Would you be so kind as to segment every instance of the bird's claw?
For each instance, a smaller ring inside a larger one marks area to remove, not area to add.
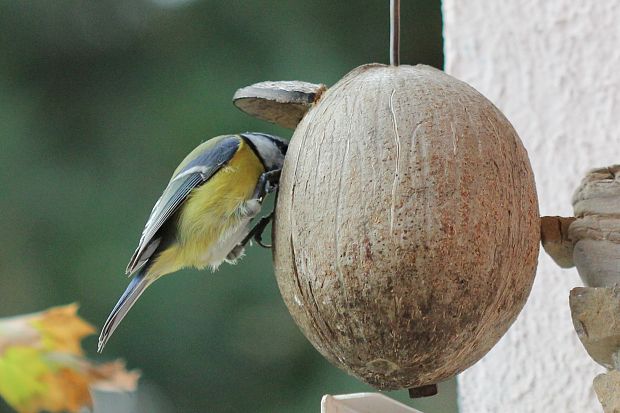
[[[263,173],[260,177],[255,190],[255,194],[254,198],[258,199],[262,203],[266,195],[275,191],[278,189],[278,184],[281,173],[281,169],[278,169],[269,171]]]

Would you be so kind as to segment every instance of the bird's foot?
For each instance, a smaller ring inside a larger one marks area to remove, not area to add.
[[[280,177],[281,173],[281,169],[277,169],[263,173],[260,177],[255,190],[253,198],[258,199],[262,202],[265,196],[269,193],[271,193],[277,190]]]

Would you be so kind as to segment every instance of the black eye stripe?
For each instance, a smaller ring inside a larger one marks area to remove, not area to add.
[[[275,144],[282,154],[285,155],[288,148],[288,144],[282,140],[274,136],[265,133],[257,132],[246,132],[246,134],[258,135],[266,138],[270,141]],[[265,164],[264,160],[261,156],[255,145],[251,141],[244,133],[239,135],[248,143],[264,164]]]
[[[265,137],[275,144],[278,148],[285,155],[288,147],[288,144],[284,142],[280,139],[272,135],[264,133],[258,132],[254,132],[251,134],[259,135]]]
[[[243,141],[249,146],[259,159],[264,167],[266,168],[266,164],[265,160],[260,153],[252,141],[243,134],[240,135]]]

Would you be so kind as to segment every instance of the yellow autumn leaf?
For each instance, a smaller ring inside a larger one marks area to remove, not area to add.
[[[42,340],[42,344],[46,349],[57,352],[66,352],[72,354],[81,355],[82,351],[80,343],[83,338],[94,333],[95,331],[94,327],[77,316],[78,307],[76,303],[65,306],[51,308],[30,321],[31,325],[40,332]]]
[[[107,391],[134,391],[140,373],[125,370],[123,362],[114,362],[97,365],[84,358],[80,343],[84,337],[94,332],[94,328],[77,315],[78,305],[72,304],[67,306],[57,307],[38,313],[4,319],[0,319],[0,396],[11,406],[20,413],[35,413],[43,411],[54,413],[66,412],[77,413],[83,407],[92,405],[89,389],[94,387]]]

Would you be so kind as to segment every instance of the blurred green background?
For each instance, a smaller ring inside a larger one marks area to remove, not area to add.
[[[162,0],[140,1],[115,0],[59,1],[0,2],[0,191],[0,316],[31,312],[74,301],[81,303],[81,315],[100,327],[128,282],[122,274],[149,213],[176,164],[201,141],[220,134],[253,130],[275,133],[288,138],[292,132],[250,118],[233,107],[230,99],[237,88],[259,81],[295,79],[332,84],[358,64],[388,61],[388,1],[291,0],[287,1]],[[119,412],[318,412],[321,395],[372,390],[326,362],[301,335],[281,300],[273,274],[269,251],[254,247],[237,266],[224,265],[217,273],[184,270],[153,285],[123,323],[101,357],[95,354],[95,336],[84,341],[90,356],[100,360],[122,357],[144,373],[139,394],[101,398],[107,410]],[[402,2],[402,63],[424,63],[442,68],[442,49],[440,0]],[[411,402],[403,390],[389,395],[430,413],[456,412],[454,381],[440,385],[440,396]],[[0,412],[11,411],[0,402]]]

